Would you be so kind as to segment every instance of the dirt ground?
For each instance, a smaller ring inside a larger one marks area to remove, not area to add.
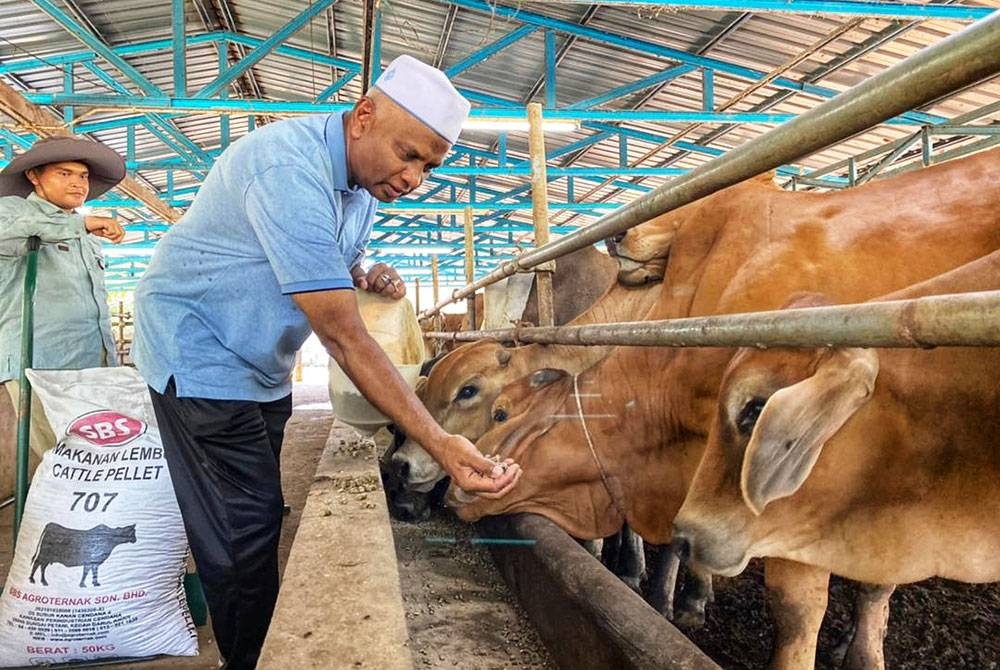
[[[898,587],[891,597],[889,627],[885,644],[887,670],[997,670],[1000,666],[1000,584],[974,585],[938,579]],[[708,607],[706,625],[699,631],[684,630],[685,634],[726,670],[765,670],[774,629],[766,610],[762,563],[754,560],[745,572],[736,578],[715,580],[715,601]],[[831,583],[830,605],[820,634],[817,670],[835,670],[838,666],[831,654],[850,626],[854,593],[852,582],[834,577]]]
[[[546,670],[555,668],[531,623],[508,591],[485,547],[467,543],[472,536],[471,527],[444,510],[434,510],[430,520],[415,524],[392,520],[404,603],[415,668],[495,670],[528,668]],[[456,544],[439,544],[441,537]]]

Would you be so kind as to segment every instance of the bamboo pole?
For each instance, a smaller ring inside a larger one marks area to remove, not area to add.
[[[474,224],[472,208],[467,206],[464,210],[465,254],[465,271],[466,281],[470,284],[474,282],[475,262],[474,233]],[[469,322],[469,331],[476,331],[477,318],[475,300],[475,290],[467,295],[467,314]]]
[[[431,260],[432,288],[432,298],[436,304],[440,299],[440,282],[439,278],[438,255],[432,255]]]
[[[548,199],[545,144],[543,128],[542,106],[538,103],[530,103],[527,107],[529,123],[529,148],[531,164],[531,185],[534,232],[536,247],[541,248],[549,243]],[[537,266],[535,276],[539,326],[554,326],[553,280],[552,275],[555,268],[555,260]]]

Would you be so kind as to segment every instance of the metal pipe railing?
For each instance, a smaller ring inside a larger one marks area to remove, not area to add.
[[[1000,346],[1000,290],[932,296],[915,299],[675,319],[571,326],[517,328],[458,333],[438,332],[425,333],[427,337],[457,341],[485,339],[510,340],[518,342],[569,345],[659,346],[682,347],[732,347],[745,346],[768,347],[879,347]]]
[[[31,386],[25,371],[32,366],[33,358],[34,316],[34,298],[36,289],[38,258],[41,241],[40,237],[32,235],[28,238],[27,245],[25,278],[22,299],[21,349],[19,387],[16,457],[15,462],[15,502],[13,526],[13,543],[16,547],[18,531],[22,522],[29,483],[28,479],[30,444],[31,408]]]
[[[499,280],[613,236],[650,219],[831,145],[892,117],[1000,72],[1000,16],[999,12],[931,46],[815,108],[640,197],[590,225],[504,263],[481,279],[453,292],[452,296],[422,313],[422,317],[431,316],[445,306]]]

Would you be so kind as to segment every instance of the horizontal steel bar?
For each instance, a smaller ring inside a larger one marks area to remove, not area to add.
[[[107,94],[54,93],[24,92],[23,96],[34,104],[85,107],[104,109],[153,110],[167,112],[209,113],[304,114],[346,111],[353,106],[348,103],[318,103],[310,101],[290,101],[202,98],[182,98],[166,96],[139,96]],[[780,113],[762,113],[638,110],[598,110],[546,109],[546,120],[667,123],[706,123],[729,124],[749,123],[762,124],[781,124],[793,119],[795,115]],[[470,111],[470,117],[525,121],[528,117],[525,109],[476,107]],[[899,118],[886,121],[894,125],[919,126],[919,122]]]
[[[426,337],[459,341],[493,339],[545,344],[694,347],[875,347],[1000,346],[1000,290],[974,293],[934,296],[905,300],[678,319],[578,326],[535,327],[447,333],[438,331],[427,333]]]
[[[999,12],[918,53],[776,129],[759,136],[646,194],[591,225],[505,263],[481,279],[454,293],[452,297],[425,311],[424,315],[432,314],[450,302],[471,295],[478,289],[504,278],[620,233],[662,214],[811,153],[864,130],[906,109],[914,108],[1000,72],[1000,16]]]
[[[987,17],[994,9],[965,5],[918,4],[912,2],[845,0],[602,0],[601,5],[650,7],[690,10],[764,12],[870,17],[894,19],[946,19],[958,21],[974,21]],[[522,4],[594,4],[589,0],[522,0]]]

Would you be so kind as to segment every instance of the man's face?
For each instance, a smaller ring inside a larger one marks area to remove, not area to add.
[[[348,123],[348,167],[352,184],[363,187],[381,202],[391,202],[419,187],[432,169],[441,165],[451,146],[433,131],[381,93],[376,93],[370,98],[362,99],[355,108]]]
[[[44,199],[65,210],[71,210],[83,205],[89,191],[89,168],[84,163],[72,161],[47,164],[27,171],[26,176],[33,185],[36,194]]]

